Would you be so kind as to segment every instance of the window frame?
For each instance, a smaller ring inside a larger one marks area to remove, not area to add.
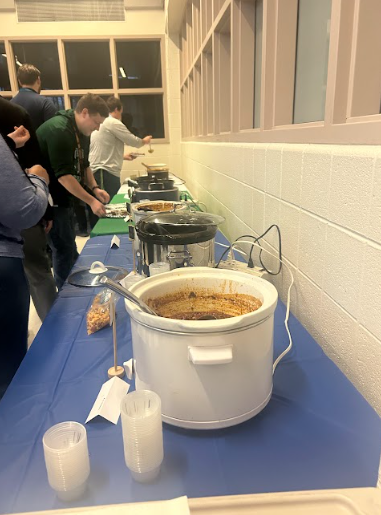
[[[62,82],[62,89],[58,90],[44,90],[40,93],[45,96],[63,96],[66,109],[71,109],[70,96],[83,95],[89,92],[101,95],[113,95],[119,98],[120,95],[137,95],[141,94],[148,95],[162,94],[163,100],[164,138],[157,138],[154,140],[155,144],[169,143],[169,129],[167,95],[167,83],[165,61],[165,35],[160,35],[151,34],[149,35],[136,35],[129,37],[121,36],[59,36],[55,37],[49,36],[39,36],[38,42],[57,42],[60,69]],[[86,90],[78,89],[69,89],[65,51],[65,42],[102,42],[109,41],[112,82],[112,88],[108,89],[90,89]],[[147,88],[127,89],[118,87],[118,75],[116,48],[116,41],[130,42],[128,41],[160,41],[160,47],[161,64],[162,74],[162,88]],[[8,70],[11,87],[11,91],[5,91],[0,94],[5,97],[13,97],[18,93],[19,89],[17,81],[17,71],[15,63],[12,43],[33,43],[38,41],[28,36],[17,37],[1,37],[0,40],[4,42],[6,54],[8,59]]]
[[[332,0],[325,111],[324,120],[297,124],[293,124],[293,113],[295,70],[296,23],[298,0],[263,0],[263,23],[260,128],[247,128],[247,112],[253,101],[246,98],[249,91],[254,96],[254,79],[248,78],[248,63],[254,60],[254,36],[241,20],[241,12],[255,9],[255,0],[200,0],[188,0],[180,33],[180,94],[182,105],[183,140],[208,142],[218,141],[276,143],[381,144],[381,114],[371,114],[360,116],[362,96],[357,93],[365,46],[371,52],[371,44],[364,41],[364,23],[360,23],[366,7],[358,0]],[[213,66],[213,78],[205,85],[204,53],[212,41],[212,60],[219,59],[218,48],[218,28],[226,14],[230,13],[231,46],[230,101],[231,116],[230,131],[219,132],[219,117],[218,100],[220,83],[219,66]],[[200,97],[196,103],[195,88],[189,88],[190,81],[201,55],[201,84]],[[210,90],[213,97],[213,135],[206,128],[206,108],[210,102]],[[202,135],[196,135],[195,104],[202,105]],[[204,18],[212,1],[212,20]],[[378,7],[379,0],[367,0],[373,2],[374,8]],[[202,26],[202,31],[192,30],[196,26]],[[358,42],[361,37],[362,46],[358,52]],[[375,79],[381,81],[381,71]],[[381,89],[378,89],[378,101],[381,96]],[[377,93],[373,92],[373,104]],[[356,107],[356,116],[352,115]]]

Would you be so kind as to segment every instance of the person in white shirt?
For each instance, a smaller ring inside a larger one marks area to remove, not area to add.
[[[130,153],[124,154],[124,145],[126,145],[138,148],[150,143],[152,136],[147,136],[142,139],[132,134],[122,122],[123,105],[119,99],[112,96],[106,101],[109,111],[109,116],[102,124],[99,131],[95,131],[91,134],[91,138],[89,159],[91,169],[98,184],[109,193],[111,199],[117,193],[120,187],[120,175],[124,159],[127,160],[133,160],[134,158]]]

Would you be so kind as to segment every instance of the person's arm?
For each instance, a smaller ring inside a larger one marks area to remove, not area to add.
[[[86,172],[86,184],[88,187],[100,201],[104,203],[108,203],[110,199],[110,197],[108,193],[104,190],[102,190],[96,182],[92,171],[90,167],[87,167]]]
[[[105,215],[105,208],[99,201],[88,193],[79,183],[73,175],[75,168],[74,155],[75,147],[73,147],[73,135],[66,131],[55,130],[50,133],[48,137],[49,142],[48,146],[49,160],[53,171],[59,183],[70,193],[90,206],[94,214],[101,217]]]
[[[141,148],[144,144],[148,144],[151,140],[153,136],[147,136],[142,139],[132,134],[124,124],[121,122],[119,123],[113,123],[108,126],[108,130],[110,130],[114,136],[120,140],[126,145],[137,148]]]
[[[0,177],[1,191],[4,201],[0,203],[0,216],[1,224],[12,229],[21,230],[31,227],[37,223],[44,214],[48,203],[48,186],[41,171],[41,176],[35,175],[27,176],[8,147],[3,138],[0,137],[0,164],[1,170]]]
[[[46,121],[53,117],[56,114],[57,110],[55,106],[51,100],[47,98],[43,99],[45,100],[43,107],[43,115],[44,121]]]
[[[86,191],[71,174],[67,174],[62,176],[58,178],[59,183],[70,193],[90,206],[94,214],[100,217],[105,216],[105,210],[104,205],[95,198],[88,193]]]

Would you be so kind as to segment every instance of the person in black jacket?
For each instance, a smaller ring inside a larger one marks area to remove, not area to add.
[[[52,223],[52,211],[49,207],[42,220],[37,224],[21,233],[24,240],[24,267],[28,280],[32,299],[39,317],[43,321],[50,309],[57,295],[55,282],[51,272],[50,263],[46,250],[47,246],[46,233],[50,230]],[[27,169],[41,162],[41,155],[37,138],[29,115],[23,108],[0,97],[0,133],[18,157],[22,169]],[[30,137],[25,146],[14,150],[9,142],[8,134],[14,131],[14,127],[23,125],[29,131]]]

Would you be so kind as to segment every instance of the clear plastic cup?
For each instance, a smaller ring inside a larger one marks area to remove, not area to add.
[[[121,280],[120,283],[127,289],[128,289],[132,286],[138,282],[139,282],[145,278],[143,276],[136,273],[131,272],[131,273]]]
[[[148,482],[154,480],[159,473],[161,464],[163,460],[163,441],[161,411],[161,401],[158,395],[154,392],[146,390],[139,390],[129,394],[121,400],[121,415],[124,447],[125,461],[134,479],[140,482]]]
[[[45,461],[49,484],[56,491],[57,495],[61,500],[68,501],[74,500],[82,496],[86,488],[90,470],[89,456],[87,442],[87,434],[84,426],[76,422],[69,421],[60,423],[52,427],[46,431],[43,437],[43,444]]]
[[[167,262],[154,262],[149,265],[149,270],[150,276],[158,275],[159,274],[170,271],[170,264]]]

